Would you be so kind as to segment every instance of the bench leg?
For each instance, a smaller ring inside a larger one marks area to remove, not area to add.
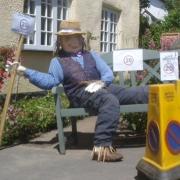
[[[60,98],[58,95],[55,97],[56,107],[56,117],[57,123],[58,133],[59,147],[59,151],[61,154],[65,154],[65,141],[63,128],[63,124],[61,116],[61,107],[60,102]]]
[[[65,139],[63,129],[63,124],[61,119],[57,119],[58,134],[59,146],[59,151],[61,154],[65,154]]]
[[[76,144],[78,143],[77,130],[77,118],[75,117],[73,117],[71,118],[72,130],[73,144],[77,145]]]

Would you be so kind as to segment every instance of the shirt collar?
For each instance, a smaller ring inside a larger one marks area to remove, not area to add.
[[[59,55],[61,57],[81,57],[82,55],[82,51],[80,51],[76,53],[70,53],[63,50],[60,50]]]

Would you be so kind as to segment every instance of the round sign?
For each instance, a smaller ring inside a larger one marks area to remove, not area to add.
[[[124,64],[128,65],[132,65],[134,61],[133,56],[127,55],[126,55],[123,60],[124,62]]]
[[[25,19],[21,19],[20,22],[20,27],[23,31],[27,31],[29,27],[29,24],[27,20]]]
[[[163,69],[165,73],[170,74],[174,72],[174,65],[172,63],[169,63],[165,64]]]
[[[159,129],[157,125],[154,121],[151,121],[149,124],[147,138],[148,136],[148,142],[149,148],[153,151],[151,152],[157,153],[159,149]]]
[[[166,131],[166,140],[168,148],[172,154],[179,154],[180,152],[180,123],[176,121],[171,121],[168,125]]]

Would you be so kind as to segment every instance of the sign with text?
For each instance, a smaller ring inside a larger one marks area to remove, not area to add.
[[[162,81],[171,80],[177,80],[179,79],[179,75],[178,60],[178,52],[174,52],[176,51],[172,52],[160,52],[160,59],[161,79]]]
[[[130,71],[143,70],[143,50],[141,49],[131,49],[127,50],[121,50],[113,51],[113,71]]]
[[[33,33],[34,32],[34,28],[35,20],[34,18],[28,15],[20,13],[15,13],[14,15],[13,13],[12,21],[12,25],[11,30],[17,33],[19,33],[25,36],[27,36]]]

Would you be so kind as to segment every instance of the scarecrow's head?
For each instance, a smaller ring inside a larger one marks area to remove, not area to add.
[[[58,37],[57,44],[57,49],[62,49],[66,52],[71,53],[76,53],[83,50],[84,45],[85,45],[83,36],[81,35],[85,34],[85,33],[81,31],[80,24],[78,21],[74,21],[64,20],[65,21],[61,21],[60,25],[60,29],[57,33]]]

